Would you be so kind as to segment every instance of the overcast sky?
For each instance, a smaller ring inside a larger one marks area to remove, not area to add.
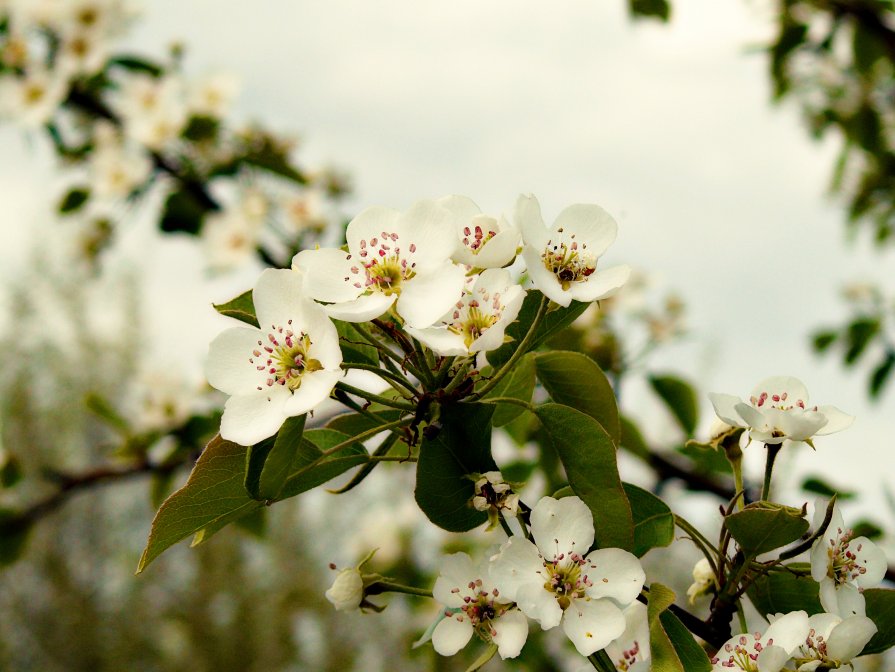
[[[818,325],[841,322],[844,314],[837,290],[848,279],[895,277],[895,256],[874,251],[866,241],[847,245],[842,209],[825,195],[837,145],[810,142],[794,106],[771,107],[766,60],[756,49],[773,35],[763,3],[744,0],[677,0],[671,25],[629,21],[625,0],[572,1],[554,4],[516,0],[425,2],[407,0],[302,2],[292,1],[152,0],[127,47],[160,55],[167,44],[180,40],[188,46],[187,69],[195,75],[222,69],[240,74],[244,87],[237,114],[301,136],[309,164],[334,163],[351,172],[356,188],[353,210],[375,203],[401,208],[420,198],[467,194],[487,212],[509,211],[520,191],[538,195],[548,221],[571,202],[597,202],[617,217],[621,232],[605,263],[626,262],[657,276],[687,299],[691,338],[660,356],[657,365],[693,378],[703,390],[745,395],[766,375],[788,374],[803,378],[817,403],[831,403],[859,416],[853,430],[820,440],[818,453],[801,455],[804,472],[828,472],[833,481],[878,492],[888,469],[869,473],[866,464],[890,457],[895,389],[876,408],[866,404],[865,375],[845,374],[833,359],[818,360],[807,350],[808,333]],[[4,240],[14,241],[0,256],[8,267],[20,258],[29,224],[42,218],[48,158],[5,126],[0,170],[5,192]],[[145,252],[152,275],[150,297],[181,296],[182,306],[169,308],[169,322],[156,319],[155,332],[183,335],[183,320],[251,279],[207,287],[196,270],[186,271],[193,252],[180,243],[161,241]],[[178,349],[203,355],[209,335],[221,325],[210,317]],[[636,388],[627,402],[642,416],[649,411]]]

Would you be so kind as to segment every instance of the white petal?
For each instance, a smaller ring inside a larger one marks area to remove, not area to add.
[[[836,614],[844,618],[855,615],[862,616],[866,615],[865,599],[856,586],[849,584],[836,585],[832,579],[826,578],[820,582],[819,594],[822,605],[827,612]]]
[[[350,221],[346,229],[346,239],[350,252],[354,255],[358,254],[361,248],[361,240],[367,241],[373,238],[381,238],[382,231],[393,233],[400,214],[397,210],[380,206],[372,206],[363,210]]]
[[[253,290],[253,301],[257,318],[262,329],[266,329],[273,325],[284,326],[289,319],[300,317],[296,314],[295,305],[304,298],[302,287],[302,276],[299,272],[288,269],[265,269],[259,278]]]
[[[489,240],[475,253],[464,245],[460,245],[454,257],[458,262],[478,268],[498,268],[508,265],[515,257],[521,238],[521,233],[517,228],[511,227],[498,232],[494,237]]]
[[[389,309],[396,298],[394,294],[390,296],[376,292],[367,295],[363,295],[352,301],[332,304],[324,306],[325,313],[333,319],[356,323],[369,321],[381,316]]]
[[[435,651],[444,656],[454,655],[468,643],[473,634],[473,627],[468,618],[461,614],[462,621],[458,620],[458,616],[446,617],[438,623],[432,635],[432,643]]]
[[[549,231],[546,227],[542,217],[539,203],[533,195],[520,195],[517,200],[514,215],[514,222],[521,232],[524,244],[542,251],[550,235]]]
[[[517,609],[510,609],[499,618],[492,622],[492,627],[494,631],[492,638],[493,643],[497,645],[499,655],[504,659],[518,657],[526,641],[528,634],[528,621],[522,612]]]
[[[541,258],[544,251],[544,246],[536,247],[527,243],[523,249],[523,255],[529,276],[536,288],[540,290],[547,298],[564,307],[568,306],[572,300],[571,291],[565,291],[554,273],[546,268]]]
[[[776,394],[781,396],[786,395],[786,405],[797,404],[798,401],[803,401],[806,406],[809,398],[807,389],[802,381],[796,378],[788,376],[773,376],[765,379],[758,383],[752,392],[752,396],[759,398],[762,393],[766,393],[770,397]]]
[[[501,300],[506,302],[500,319],[470,344],[469,352],[487,352],[501,346],[504,342],[506,328],[516,319],[525,297],[525,292],[519,285],[509,288]]]
[[[277,432],[287,417],[283,407],[290,394],[283,386],[275,385],[259,393],[231,396],[225,404],[220,430],[222,438],[246,446],[253,445]]]
[[[764,649],[758,654],[757,661],[758,672],[780,672],[790,657],[783,648],[775,645],[764,646]]]
[[[463,336],[453,332],[444,327],[435,326],[423,329],[417,329],[407,326],[404,330],[414,338],[440,356],[456,356],[469,354],[469,350],[466,348]]]
[[[523,586],[517,591],[516,598],[517,605],[524,614],[538,622],[543,630],[551,629],[559,625],[563,616],[563,611],[559,605],[554,594],[543,587],[544,580],[542,578],[540,584],[530,583]]]
[[[490,568],[491,577],[499,591],[502,599],[518,601],[517,594],[520,588],[526,585],[534,585],[546,593],[543,589],[545,578],[541,573],[544,569],[543,561],[535,545],[527,539],[514,536],[502,547],[500,552],[492,562]]]
[[[583,302],[591,302],[612,296],[628,281],[632,269],[626,265],[620,265],[597,271],[585,280],[571,283],[570,289],[573,299]]]
[[[623,634],[604,648],[612,661],[616,663],[624,658],[624,652],[636,647],[640,650],[636,660],[644,661],[649,660],[649,630],[647,606],[639,601],[635,601],[623,610],[626,626]]]
[[[567,558],[573,552],[583,556],[587,553],[594,540],[594,529],[592,512],[580,498],[573,496],[557,500],[551,497],[544,497],[535,506],[531,515],[531,528],[533,537],[543,557],[551,561],[563,553]]]
[[[564,209],[557,218],[552,228],[553,232],[561,228],[569,232],[574,232],[579,243],[586,245],[587,252],[597,257],[601,256],[616,239],[618,227],[614,219],[600,206],[593,204],[574,204]]]
[[[737,413],[742,419],[746,426],[759,430],[764,429],[769,425],[763,413],[752,406],[743,402],[738,402],[734,407]]]
[[[396,306],[398,313],[413,328],[426,328],[438,321],[461,297],[465,281],[465,273],[462,268],[450,262],[446,262],[429,273],[420,273],[402,284],[401,293]]]
[[[846,662],[859,655],[866,645],[878,630],[876,624],[870,619],[865,616],[853,616],[845,619],[833,628],[832,632],[827,638],[827,653],[830,658]]]
[[[606,548],[594,551],[587,556],[587,564],[582,569],[592,583],[586,590],[588,596],[594,598],[608,597],[614,599],[620,606],[625,606],[633,602],[641,592],[645,579],[645,573],[639,560],[632,554],[619,548]]]
[[[307,296],[319,301],[335,303],[354,300],[362,292],[366,276],[362,270],[356,275],[351,269],[356,265],[348,258],[348,254],[339,249],[323,248],[301,251],[295,256],[292,263],[293,267],[304,276],[303,290]],[[354,286],[354,282],[360,282],[362,287],[358,288]]]
[[[455,229],[452,223],[452,213],[432,200],[424,200],[413,204],[409,209],[400,215],[395,228],[400,231],[402,254],[404,249],[412,243],[416,246],[413,258],[418,273],[425,273],[440,266],[452,256],[458,243]],[[407,241],[402,240],[406,235]]]
[[[886,556],[878,546],[865,537],[857,537],[849,542],[849,550],[854,553],[856,562],[865,569],[865,573],[855,580],[859,588],[864,589],[878,586],[884,578],[887,568]]]
[[[818,412],[822,413],[827,419],[827,423],[815,434],[820,435],[826,435],[843,430],[851,426],[855,420],[855,416],[847,414],[835,407],[830,405],[818,406]]]
[[[311,340],[311,345],[308,351],[308,357],[319,360],[325,369],[335,370],[342,364],[342,354],[339,342],[338,331],[322,306],[308,301],[302,301],[302,322],[294,323],[298,327],[297,331],[307,333]]]
[[[256,367],[264,364],[265,359],[258,360],[252,353],[259,348],[258,343],[262,335],[259,329],[235,327],[227,330],[218,335],[211,343],[205,369],[206,376],[210,385],[227,394],[232,395],[252,393],[258,385],[264,385],[267,377],[264,371],[259,371]]]
[[[766,416],[770,425],[779,428],[785,434],[788,439],[795,441],[803,441],[812,437],[822,427],[827,423],[827,419],[822,414],[812,411],[801,412],[795,411],[783,411],[776,409],[767,409]]]
[[[769,644],[772,639],[774,645],[780,647],[786,654],[785,660],[798,647],[800,643],[804,642],[809,630],[807,613],[803,611],[795,611],[786,614],[773,622],[764,633],[762,641]]]
[[[469,555],[465,553],[459,552],[447,556],[443,558],[439,575],[433,588],[433,597],[439,602],[449,607],[458,607],[463,605],[463,596],[468,594],[468,583],[479,578]]]
[[[718,417],[729,425],[743,427],[743,421],[735,408],[737,404],[743,403],[741,399],[733,395],[718,393],[709,393],[708,396]]]
[[[436,204],[446,209],[450,212],[457,230],[462,231],[463,227],[468,225],[469,221],[474,217],[481,214],[481,210],[477,204],[468,197],[460,195],[450,195],[435,200]]]
[[[285,401],[284,410],[289,417],[300,415],[315,409],[323,401],[328,398],[336,383],[343,375],[342,371],[319,370],[303,373],[300,387],[292,393],[291,397]]]
[[[604,648],[613,640],[619,637],[625,629],[625,619],[620,609],[609,600],[600,600],[574,599],[564,613],[562,620],[562,628],[581,655],[588,656],[595,652]]]

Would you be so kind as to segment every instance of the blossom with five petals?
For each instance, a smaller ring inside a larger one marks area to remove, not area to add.
[[[206,373],[210,385],[232,396],[226,402],[221,423],[221,437],[243,445],[251,445],[276,433],[286,418],[303,414],[313,409],[328,396],[342,373],[340,368],[342,357],[336,329],[321,307],[302,296],[302,278],[298,273],[288,270],[267,269],[261,275],[253,291],[253,301],[260,328],[236,327],[220,333],[210,345]]]
[[[395,304],[397,312],[410,327],[428,328],[450,309],[461,295],[465,280],[464,270],[449,260],[456,247],[450,212],[433,201],[419,201],[404,213],[384,207],[370,207],[358,214],[349,224],[346,231],[348,252],[329,248],[302,251],[293,258],[293,267],[305,275],[305,292],[311,299],[328,304],[324,309],[333,318],[353,322],[362,322],[379,317]]]
[[[589,509],[578,496],[559,499],[544,496],[531,512],[531,528],[534,542],[522,537],[513,536],[492,560],[491,575],[502,596],[517,603],[522,612],[537,621],[544,630],[560,625],[581,654],[587,656],[605,647],[624,632],[626,625],[622,609],[636,600],[644,584],[645,574],[638,559],[629,552],[615,548],[606,548],[587,553],[594,540],[593,518]]]
[[[454,261],[477,269],[498,268],[508,265],[514,260],[521,237],[519,229],[510,223],[502,216],[498,218],[484,215],[476,204],[469,198],[457,195],[452,195],[438,199],[437,203],[451,212],[458,237],[458,246],[453,255]]]
[[[856,537],[851,529],[846,528],[838,506],[834,505],[832,517],[826,531],[812,546],[810,557],[812,578],[819,583],[819,597],[825,611],[846,618],[854,615],[865,616],[865,601],[862,590],[879,585],[885,575],[887,564],[885,555],[874,543],[865,537]],[[814,528],[819,528],[825,516],[827,506],[819,500],[815,510]]]
[[[851,660],[859,655],[865,646],[877,631],[877,626],[866,616],[851,616],[844,619],[834,614],[822,613],[811,616],[808,620],[808,632],[803,643],[793,654],[798,672],[813,672],[823,665],[826,669],[838,669],[850,664]]]
[[[812,406],[808,404],[808,393],[803,383],[794,377],[777,376],[765,379],[754,388],[748,404],[732,394],[710,393],[709,397],[719,418],[730,425],[748,428],[752,439],[770,444],[780,444],[787,440],[810,442],[813,436],[830,434],[848,428],[854,420],[854,416],[849,415],[830,405]]]
[[[610,296],[623,286],[630,275],[631,269],[626,265],[616,266],[597,271],[598,259],[614,241],[617,235],[617,225],[613,218],[599,206],[591,204],[575,204],[562,211],[551,228],[547,228],[542,218],[539,203],[535,197],[522,195],[517,202],[514,218],[522,232],[524,243],[523,254],[530,278],[543,294],[561,306],[569,306],[572,300],[591,302]]]
[[[495,586],[491,573],[491,565],[486,562],[477,567],[473,565],[471,558],[466,553],[455,553],[444,558],[440,574],[433,588],[433,597],[446,607],[443,618],[432,632],[432,644],[438,653],[445,656],[453,655],[466,645],[474,634],[498,646],[498,652],[502,658],[512,658],[519,655],[528,635],[528,621],[511,600],[506,599]]]

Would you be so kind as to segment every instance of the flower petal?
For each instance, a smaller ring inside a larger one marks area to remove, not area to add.
[[[810,438],[827,423],[827,419],[821,413],[813,411],[798,412],[794,410],[790,411],[784,411],[772,408],[765,412],[769,425],[780,429],[788,439],[795,441],[803,441]]]
[[[520,195],[516,202],[513,220],[520,231],[525,245],[542,251],[550,236],[550,232],[546,227],[542,217],[539,202],[533,195]]]
[[[838,615],[843,618],[855,615],[866,616],[866,608],[865,599],[857,587],[851,584],[841,584],[837,586],[833,580],[826,577],[820,582],[819,591],[820,602],[825,611]]]
[[[499,268],[510,264],[516,255],[521,238],[521,233],[517,228],[511,227],[504,222],[504,225],[508,227],[497,232],[495,236],[489,240],[475,253],[464,245],[460,245],[454,257],[458,262],[478,268]]]
[[[781,648],[785,653],[784,662],[797,647],[804,642],[809,630],[807,612],[801,610],[788,613],[772,622],[761,639],[769,645],[773,639],[773,644]]]
[[[517,605],[524,614],[538,622],[543,630],[551,629],[559,625],[562,619],[563,611],[559,605],[553,592],[543,589],[543,578],[541,584],[531,583],[524,585],[517,591],[516,600]]]
[[[328,398],[337,381],[345,374],[340,370],[320,370],[305,372],[302,376],[300,387],[292,393],[290,398],[285,401],[284,408],[286,415],[290,417],[300,415],[315,409],[323,401]]]
[[[605,647],[608,656],[619,667],[618,662],[624,660],[624,653],[636,648],[637,652],[636,661],[648,661],[650,657],[648,613],[647,606],[641,602],[635,601],[623,610],[626,626],[622,635]]]
[[[827,422],[821,429],[816,432],[816,435],[826,435],[843,430],[851,426],[855,420],[855,416],[847,414],[835,407],[830,405],[818,406],[818,412],[822,414],[827,418]]]
[[[862,589],[876,587],[882,582],[887,570],[887,560],[885,554],[876,544],[865,537],[856,537],[849,542],[849,550],[855,554],[855,562],[865,570],[856,580],[858,587]]]
[[[563,630],[581,655],[588,656],[595,652],[604,648],[613,640],[617,638],[625,631],[625,620],[621,610],[611,600],[597,599],[574,599],[563,614],[562,623]]]
[[[588,551],[594,540],[593,514],[579,497],[572,496],[557,500],[551,497],[544,497],[535,506],[531,515],[531,529],[534,540],[544,558],[551,561],[563,554],[567,557],[573,552],[583,556]]]
[[[256,316],[262,329],[267,329],[273,324],[284,326],[288,320],[296,318],[295,304],[304,297],[302,288],[303,280],[302,276],[299,272],[289,269],[265,269],[259,278],[252,293]]]
[[[526,243],[522,253],[527,269],[529,277],[537,289],[541,291],[547,298],[566,308],[571,302],[573,297],[570,291],[565,291],[554,273],[546,268],[541,257],[544,251],[544,246],[536,246]]]
[[[414,338],[440,356],[457,356],[469,354],[462,336],[444,327],[435,326],[423,329],[415,329],[407,325],[404,330]]]
[[[351,301],[326,305],[324,309],[328,316],[334,319],[357,323],[371,320],[381,316],[389,309],[396,298],[395,294],[388,296],[377,291],[367,295],[363,295]]]
[[[743,403],[741,399],[733,395],[720,393],[709,393],[708,395],[717,416],[727,424],[734,426],[742,427],[744,422],[738,413],[735,408],[737,404]]]
[[[455,615],[450,617],[446,617],[438,623],[432,635],[432,643],[436,652],[443,656],[450,656],[455,654],[467,644],[473,635],[474,629],[468,618],[463,615]]]
[[[587,563],[582,569],[591,583],[586,589],[587,596],[593,598],[611,598],[623,607],[632,603],[639,595],[645,581],[645,573],[639,560],[632,554],[619,548],[606,548],[593,551],[586,557]]]
[[[502,659],[518,657],[527,639],[529,627],[527,619],[522,612],[517,609],[511,609],[492,622],[492,642],[498,646],[498,652]]]
[[[458,244],[455,228],[452,223],[453,216],[450,211],[431,200],[423,200],[415,203],[398,217],[395,229],[401,231],[402,240],[400,242],[403,256],[405,247],[414,244],[415,248],[413,258],[418,273],[423,273],[440,266],[452,256]],[[402,239],[406,235],[406,242]]]
[[[361,241],[367,241],[373,238],[380,238],[383,231],[391,233],[396,227],[400,214],[397,210],[380,206],[373,206],[365,209],[356,215],[349,223],[346,229],[346,240],[350,251],[353,256],[361,251]]]
[[[396,306],[398,312],[412,328],[426,328],[438,321],[457,301],[461,297],[465,281],[465,273],[462,268],[450,262],[445,262],[440,266],[435,268],[429,273],[420,273],[402,284],[401,293]]]
[[[618,230],[617,224],[610,214],[598,205],[592,204],[574,204],[564,209],[557,218],[552,228],[553,232],[561,228],[574,233],[579,244],[586,245],[587,252],[597,257],[601,256],[616,239]]]
[[[243,327],[236,327],[223,331],[211,342],[205,368],[205,373],[210,385],[223,392],[230,395],[247,394],[255,391],[258,385],[263,385],[267,377],[264,371],[259,371],[255,368],[259,365],[249,359],[254,359],[253,352],[259,348],[258,343],[262,334],[258,329]]]
[[[626,265],[619,265],[607,269],[599,270],[585,280],[572,283],[570,289],[573,299],[583,302],[590,302],[610,297],[624,286],[631,274],[631,268]]]
[[[439,575],[433,588],[433,597],[439,602],[449,607],[460,607],[463,603],[463,595],[468,593],[468,583],[478,578],[478,574],[469,555],[465,553],[459,552],[447,556],[443,558]]]
[[[802,401],[807,407],[809,398],[807,389],[802,381],[796,378],[788,376],[775,376],[764,379],[756,385],[752,392],[751,396],[758,398],[764,393],[771,397],[778,395],[785,399],[787,405],[797,404],[798,401]]]
[[[518,602],[517,595],[520,589],[526,585],[534,585],[544,592],[543,587],[546,578],[541,574],[544,569],[543,560],[535,544],[525,538],[514,536],[507,543],[503,545],[499,553],[493,560],[490,566],[491,578],[501,594],[501,599],[505,599]]]
[[[235,395],[230,397],[225,404],[220,430],[223,439],[247,446],[253,445],[277,432],[287,417],[283,405],[290,395],[284,386],[275,385],[253,394]]]
[[[783,648],[775,645],[766,645],[758,655],[756,660],[758,672],[780,672],[790,657]]]
[[[354,300],[362,293],[366,275],[353,273],[352,269],[355,265],[342,250],[329,248],[302,250],[293,258],[292,265],[304,277],[303,290],[306,296],[318,301],[334,303]],[[362,288],[355,287],[354,282],[361,282]]]
[[[826,638],[827,644],[827,653],[830,658],[844,662],[849,661],[860,654],[866,645],[878,630],[876,624],[866,616],[850,616],[834,627],[830,635]]]

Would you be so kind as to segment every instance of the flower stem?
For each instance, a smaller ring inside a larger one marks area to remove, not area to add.
[[[744,486],[742,468],[742,455],[737,459],[731,459],[730,461],[733,471],[735,482],[735,491],[738,493],[736,499],[736,506],[738,510],[742,510],[745,504]]]
[[[417,390],[411,383],[401,376],[396,374],[391,371],[373,365],[356,362],[351,363],[342,363],[342,369],[352,369],[368,371],[376,374],[390,383],[396,383],[405,389],[407,392],[394,388],[407,398],[411,398],[407,394],[413,395],[417,394]]]
[[[388,581],[376,581],[365,588],[365,594],[371,595],[389,592],[401,593],[420,597],[433,598],[432,592],[430,591]]]
[[[533,413],[534,413],[536,409],[534,405],[530,403],[520,399],[512,397],[495,397],[481,400],[481,403],[495,404],[504,403],[519,406]]]
[[[365,399],[369,401],[393,408],[412,412],[416,410],[416,406],[408,402],[389,398],[369,392],[340,381],[336,383],[336,388]]]
[[[716,558],[720,558],[720,551],[697,529],[688,521],[678,514],[674,514],[675,524],[688,534],[693,541],[700,549],[709,562],[717,577],[720,579],[720,574],[723,568],[717,566]]]
[[[512,368],[515,364],[528,350],[535,337],[535,334],[547,311],[548,301],[547,297],[542,297],[537,313],[527,333],[510,358],[491,378],[483,387],[470,397],[472,401],[480,399],[492,390],[500,381]]]
[[[616,672],[616,668],[609,657],[604,650],[600,650],[589,656],[587,658],[591,663],[595,669],[601,672]]]
[[[468,358],[460,364],[456,373],[449,383],[445,386],[444,391],[445,394],[449,394],[455,390],[466,378],[466,374],[473,362],[472,358]]]
[[[378,434],[384,431],[395,429],[405,424],[406,419],[399,419],[392,422],[377,426],[349,438],[321,452],[320,456],[316,460],[305,467],[298,473],[302,473],[315,466],[320,460],[337,452],[357,442],[361,442]]]
[[[782,447],[782,443],[778,444],[766,444],[767,451],[767,457],[763,484],[761,494],[761,500],[765,501],[769,501],[771,489],[771,482],[774,464],[777,456]]]

